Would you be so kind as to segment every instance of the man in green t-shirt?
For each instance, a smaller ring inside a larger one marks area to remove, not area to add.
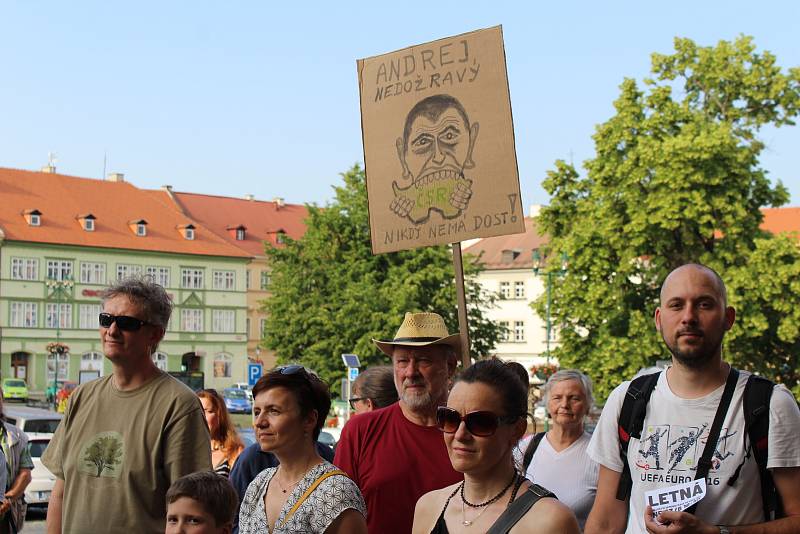
[[[164,336],[172,308],[171,300],[163,288],[146,278],[134,277],[115,283],[102,292],[103,310],[99,317],[101,338],[104,354],[112,362],[113,372],[109,375],[80,386],[69,398],[65,415],[42,459],[44,464],[57,478],[48,507],[47,522],[48,532],[80,533],[93,532],[122,533],[163,532],[165,527],[165,496],[171,482],[186,474],[211,468],[210,441],[201,403],[190,389],[155,366],[151,356]]]

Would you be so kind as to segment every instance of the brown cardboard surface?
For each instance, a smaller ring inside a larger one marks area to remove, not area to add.
[[[442,39],[358,61],[364,151],[373,253],[379,253],[461,241],[472,238],[524,232],[524,217],[519,184],[502,30],[500,26]]]

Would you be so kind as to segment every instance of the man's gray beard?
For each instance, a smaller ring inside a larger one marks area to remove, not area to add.
[[[401,400],[410,408],[413,410],[424,410],[433,407],[434,401],[430,392],[426,390],[424,394],[420,395],[409,394],[405,392],[400,396]]]

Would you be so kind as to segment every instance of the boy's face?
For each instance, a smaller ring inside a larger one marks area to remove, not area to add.
[[[168,505],[166,527],[165,534],[231,534],[231,525],[217,526],[215,520],[212,515],[204,510],[199,502],[188,497],[181,497]]]

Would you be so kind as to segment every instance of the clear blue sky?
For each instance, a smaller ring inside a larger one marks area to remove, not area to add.
[[[800,1],[549,2],[312,2],[102,1],[0,1],[0,166],[38,170],[56,152],[59,173],[100,178],[106,152],[109,172],[123,172],[134,185],[151,188],[170,183],[176,190],[235,196],[251,193],[264,200],[280,196],[291,202],[326,202],[341,173],[362,158],[356,59],[455,34],[499,24],[503,24],[524,205],[548,202],[540,182],[558,157],[580,163],[593,155],[592,135],[595,125],[613,115],[612,105],[624,76],[640,79],[648,73],[650,52],[670,53],[674,36],[686,36],[705,46],[743,34],[753,35],[758,49],[772,51],[783,68],[800,65]],[[781,179],[791,192],[791,205],[800,205],[800,128],[788,127],[761,132],[768,147],[761,161],[773,179]]]

